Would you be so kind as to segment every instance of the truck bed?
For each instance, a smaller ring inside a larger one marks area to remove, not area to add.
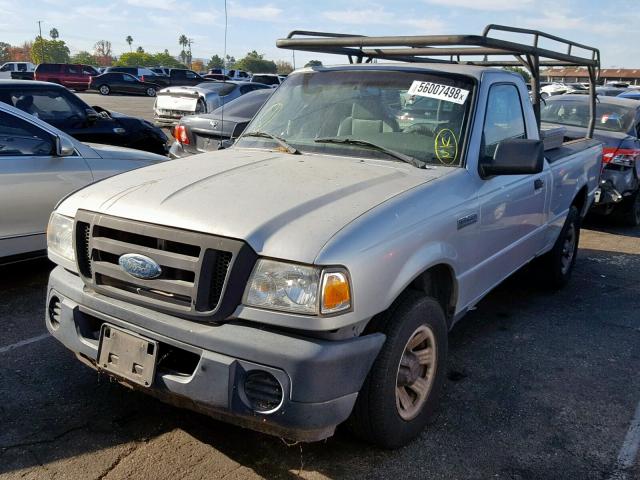
[[[554,163],[562,159],[596,146],[602,142],[594,139],[581,138],[583,139],[572,140],[564,143],[559,147],[545,152],[545,157],[550,164]]]

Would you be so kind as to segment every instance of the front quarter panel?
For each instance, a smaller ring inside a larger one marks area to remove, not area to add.
[[[425,270],[437,264],[447,264],[457,278],[472,267],[472,252],[477,224],[472,221],[459,227],[459,219],[477,217],[478,208],[473,180],[465,169],[455,169],[450,174],[400,195],[360,217],[342,230],[327,243],[317,258],[316,263],[323,265],[343,265],[348,268],[352,279],[353,297],[353,319],[367,319],[387,309],[406,287]],[[458,304],[466,300],[462,296]]]

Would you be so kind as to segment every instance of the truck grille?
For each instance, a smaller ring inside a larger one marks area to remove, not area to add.
[[[255,253],[243,242],[235,240],[118,218],[79,210],[76,219],[75,233],[76,253],[79,271],[86,284],[97,292],[147,306],[193,317],[215,317],[228,316],[238,304],[245,284],[255,260]],[[138,254],[151,258],[162,268],[158,278],[144,279],[135,277],[124,270],[119,264],[120,257],[126,254]],[[226,288],[233,278],[243,284],[233,289],[225,308],[221,308]],[[232,277],[231,272],[237,264],[239,270]]]

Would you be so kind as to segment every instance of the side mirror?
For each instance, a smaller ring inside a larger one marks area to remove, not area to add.
[[[544,148],[542,140],[522,139],[501,140],[496,149],[493,158],[487,157],[481,159],[480,166],[480,173],[483,178],[499,175],[513,175],[534,174],[542,172],[544,164]]]
[[[56,137],[56,156],[61,157],[65,157],[69,156],[74,155],[75,151],[75,146],[71,140],[64,136]]]
[[[87,120],[88,122],[93,123],[99,119],[100,115],[95,110],[91,108],[87,108],[85,111]]]

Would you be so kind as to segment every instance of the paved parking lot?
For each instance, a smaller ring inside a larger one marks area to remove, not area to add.
[[[319,479],[366,478],[577,479],[640,478],[638,464],[625,470],[615,463],[622,449],[623,466],[638,441],[630,427],[640,398],[640,299],[640,232],[596,226],[584,231],[575,276],[567,289],[553,295],[538,287],[525,270],[508,280],[455,327],[450,338],[450,367],[443,402],[435,420],[416,442],[396,452],[380,451],[357,442],[342,430],[333,438],[319,444],[287,445],[281,440],[217,422],[194,413],[179,410],[96,376],[46,333],[43,320],[48,261],[40,261],[0,268],[0,479],[105,479],[296,478]]]
[[[154,98],[143,96],[121,95],[115,95],[103,96],[96,92],[91,92],[87,93],[77,93],[78,96],[91,106],[100,106],[106,109],[120,112],[129,115],[143,118],[149,121],[153,121],[153,112]]]

